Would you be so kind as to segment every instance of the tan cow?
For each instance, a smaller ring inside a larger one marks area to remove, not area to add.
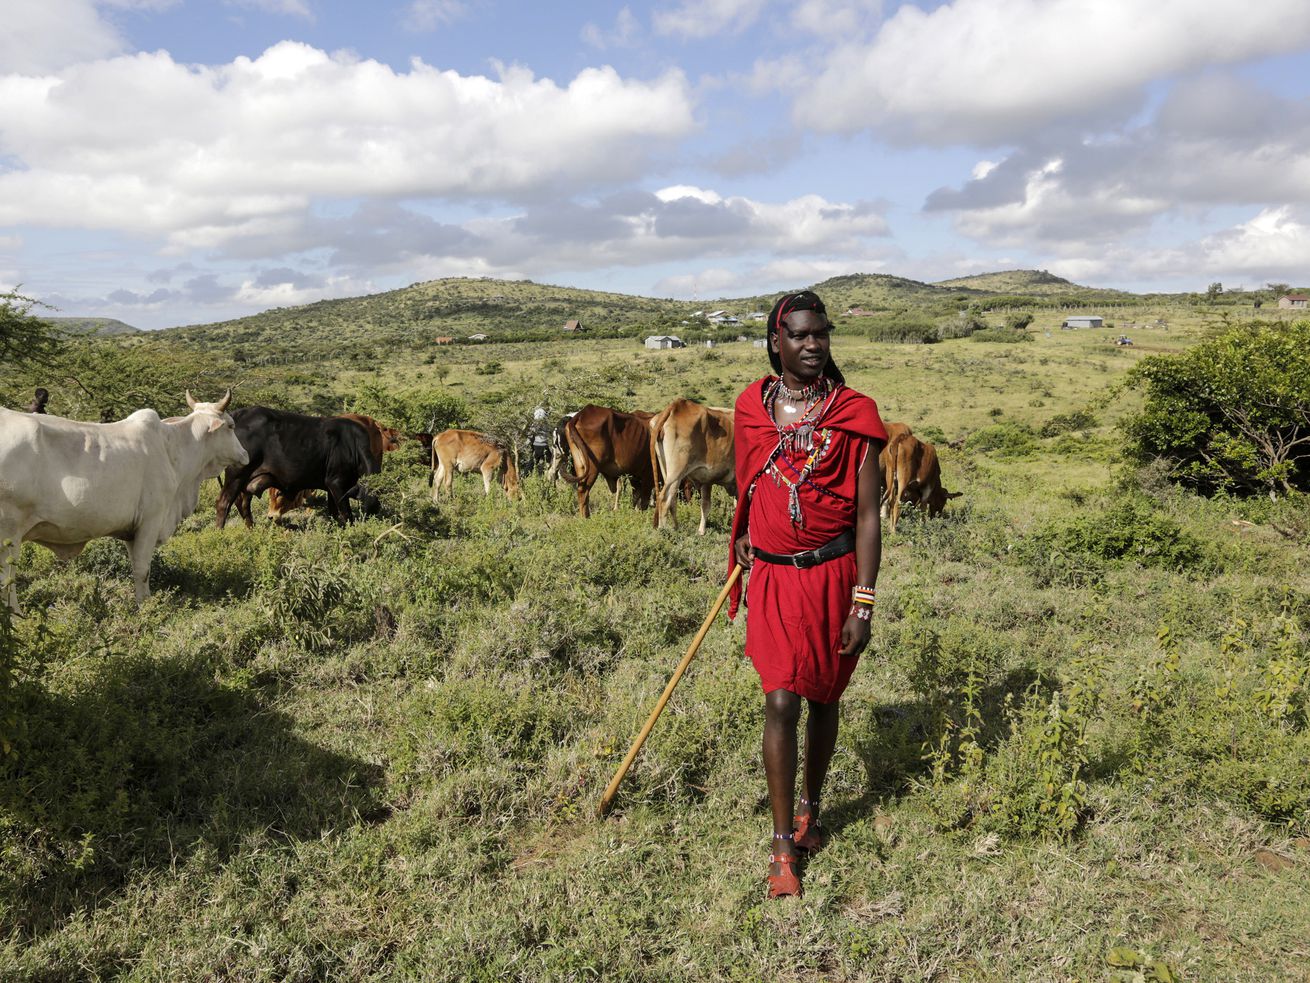
[[[903,434],[896,439],[893,477],[894,487],[891,509],[891,530],[895,531],[902,503],[908,503],[927,508],[928,516],[936,516],[941,513],[947,500],[962,496],[961,492],[948,492],[942,483],[940,468],[935,446],[908,434]]]
[[[565,423],[565,435],[576,477],[562,474],[565,480],[576,487],[580,516],[589,517],[589,498],[591,486],[603,475],[617,503],[619,479],[626,475],[631,480],[633,502],[639,508],[648,508],[654,482],[649,444],[650,435],[649,422],[655,414],[643,411],[628,413],[595,405],[587,405]]]
[[[490,494],[493,475],[497,475],[508,497],[512,499],[522,498],[517,468],[512,452],[489,435],[470,430],[450,429],[435,436],[432,443],[433,501],[437,501],[441,491],[452,492],[454,473],[481,472],[484,484],[484,494]]]
[[[886,422],[887,439],[879,454],[879,464],[881,475],[881,494],[880,507],[881,517],[884,521],[889,518],[892,501],[892,488],[894,484],[896,453],[895,445],[902,436],[912,436],[912,431],[908,424],[901,422]]]
[[[678,398],[650,421],[650,450],[654,480],[655,515],[652,522],[658,529],[666,518],[676,527],[676,505],[681,485],[689,481],[699,488],[701,500],[701,515],[698,534],[705,535],[713,485],[722,485],[736,498],[734,438],[734,413],[732,409],[705,406],[684,398]]]

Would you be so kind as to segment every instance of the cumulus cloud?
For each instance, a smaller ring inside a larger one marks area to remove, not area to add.
[[[1281,99],[1248,81],[1228,75],[1210,75],[1182,83],[1172,90],[1153,118],[1143,124],[1093,139],[1069,137],[1033,142],[999,161],[980,161],[971,180],[957,188],[940,188],[927,197],[925,210],[955,212],[958,230],[987,244],[1016,245],[1035,240],[1054,247],[1066,241],[1108,240],[1145,227],[1168,214],[1198,212],[1224,205],[1310,204],[1310,100]]]
[[[871,42],[854,38],[827,56],[822,74],[797,88],[795,117],[821,129],[847,131],[872,128],[897,139],[930,143],[996,145],[1021,139],[1039,128],[1095,120],[1139,104],[1146,84],[1203,68],[1299,50],[1310,40],[1310,7],[1301,0],[1270,0],[1255,6],[1240,0],[1211,0],[1200,9],[1192,0],[1158,0],[1150,5],[1129,0],[953,0],[928,12],[908,3],[887,19]]]
[[[125,41],[115,27],[101,16],[95,5],[87,0],[6,0],[4,26],[0,33],[0,71],[13,74],[38,74],[57,70],[79,62],[113,55],[125,50]]]
[[[370,271],[407,269],[426,261],[465,261],[488,273],[539,275],[565,270],[644,265],[703,257],[745,254],[844,255],[868,250],[868,241],[890,235],[880,202],[833,203],[813,194],[782,202],[764,202],[690,186],[674,186],[655,192],[625,191],[588,201],[550,201],[534,204],[511,216],[474,219],[457,226],[396,206],[366,206],[349,217],[314,222],[304,230],[303,248],[330,248],[329,266],[357,277]]]
[[[829,260],[783,259],[765,263],[748,265],[739,270],[716,266],[689,273],[664,277],[651,288],[656,295],[681,297],[737,296],[776,292],[813,284],[834,276],[847,275],[855,272],[868,273],[880,272],[887,268],[889,254],[871,253],[865,255]]]
[[[565,86],[512,66],[495,78],[464,76],[414,61],[407,72],[344,54],[330,55],[307,45],[285,41],[259,55],[214,68],[179,65],[165,52],[120,57],[70,67],[59,76],[0,76],[0,151],[21,163],[0,175],[0,223],[102,228],[165,234],[179,247],[213,246],[304,211],[311,199],[378,196],[511,198],[629,179],[643,172],[655,154],[693,129],[692,103],[685,78],[675,70],[649,82],[624,79],[611,67],[585,69]]]

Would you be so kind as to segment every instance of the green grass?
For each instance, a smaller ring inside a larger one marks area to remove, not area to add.
[[[1038,315],[1025,345],[870,343],[839,327],[833,349],[853,385],[877,398],[884,414],[938,439],[947,486],[965,492],[937,522],[909,514],[886,542],[873,640],[849,691],[825,805],[833,842],[805,868],[806,897],[782,904],[763,900],[769,821],[758,748],[763,705],[739,624],[716,624],[604,821],[593,818],[598,797],[707,609],[724,574],[729,501],[717,491],[709,536],[661,530],[627,506],[577,519],[572,491],[529,478],[518,504],[463,478],[453,499],[432,507],[417,449],[401,449],[378,482],[387,514],[343,530],[305,512],[286,527],[212,529],[212,481],[197,512],[156,556],[152,599],[136,610],[122,544],[100,541],[68,567],[27,545],[18,584],[32,615],[16,623],[18,731],[0,791],[0,977],[7,980],[728,979],[1109,979],[1111,949],[1130,948],[1186,980],[1298,979],[1310,959],[1308,735],[1304,688],[1278,688],[1305,660],[1310,604],[1305,504],[1194,498],[1119,464],[1117,422],[1136,405],[1111,387],[1143,353],[1112,348],[1095,332],[1060,332],[1053,312]],[[302,367],[294,398],[357,401],[363,392],[460,394],[475,426],[502,426],[543,400],[554,414],[587,399],[652,410],[685,393],[722,406],[765,369],[764,352],[744,345],[650,353],[629,339],[496,344],[499,373],[478,375],[486,348],[440,349],[433,364],[407,358]],[[1142,332],[1141,348],[1180,349],[1207,331],[1204,318],[1176,316],[1169,332]],[[1053,705],[1069,729],[1052,734]]]

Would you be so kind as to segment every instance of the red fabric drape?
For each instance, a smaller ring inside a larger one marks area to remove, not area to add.
[[[885,441],[887,436],[873,399],[840,386],[816,423],[827,448],[799,489],[802,523],[795,523],[789,513],[789,486],[766,468],[778,445],[779,433],[763,404],[763,391],[773,378],[767,377],[749,386],[736,403],[735,434],[739,499],[731,533],[729,571],[735,563],[731,545],[749,528],[752,545],[773,553],[790,553],[816,548],[855,525],[857,477],[868,453],[878,453],[871,441]],[[747,596],[750,606],[746,636],[746,652],[759,672],[764,692],[782,688],[823,704],[837,700],[846,687],[858,657],[840,658],[840,633],[850,606],[850,592],[857,576],[854,553],[804,570],[757,561],[749,574]],[[793,479],[809,456],[808,450],[782,451],[781,472]],[[741,596],[740,588],[733,591],[730,618],[736,616]]]

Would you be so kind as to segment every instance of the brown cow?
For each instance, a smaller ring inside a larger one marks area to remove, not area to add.
[[[890,514],[891,502],[891,490],[894,485],[896,444],[901,437],[913,435],[909,425],[901,422],[886,422],[887,439],[879,454],[879,465],[881,473],[881,495],[880,508],[882,520],[887,520]]]
[[[649,506],[654,483],[649,443],[650,437],[649,422],[655,414],[643,411],[627,413],[595,405],[587,405],[565,423],[565,435],[576,476],[562,475],[566,481],[576,486],[580,515],[589,517],[589,493],[598,477],[604,476],[617,504],[619,478],[626,475],[631,479],[633,503],[641,510]]]
[[[734,413],[732,409],[707,407],[683,397],[674,401],[650,422],[650,449],[654,479],[655,514],[652,523],[658,528],[666,518],[676,527],[676,507],[680,485],[689,481],[699,488],[701,499],[701,517],[698,534],[705,535],[713,484],[721,485],[736,497],[734,438]]]
[[[928,516],[936,516],[941,513],[947,500],[962,496],[961,492],[948,492],[942,483],[940,467],[935,447],[932,443],[922,441],[910,434],[903,434],[896,440],[893,479],[895,486],[892,498],[890,527],[895,532],[902,503],[910,503],[927,508]]]
[[[433,501],[437,501],[441,490],[452,491],[454,472],[464,473],[476,470],[482,474],[485,494],[489,495],[493,474],[499,474],[499,479],[508,497],[515,500],[522,496],[517,469],[512,452],[489,435],[470,430],[450,429],[435,436],[432,443]]]
[[[380,473],[382,463],[382,454],[398,450],[403,435],[395,428],[383,426],[374,419],[365,415],[349,413],[337,415],[341,418],[352,420],[364,426],[369,439],[369,452]],[[286,513],[307,505],[309,490],[299,492],[288,499],[279,488],[269,487],[268,517],[275,521],[282,519]]]

